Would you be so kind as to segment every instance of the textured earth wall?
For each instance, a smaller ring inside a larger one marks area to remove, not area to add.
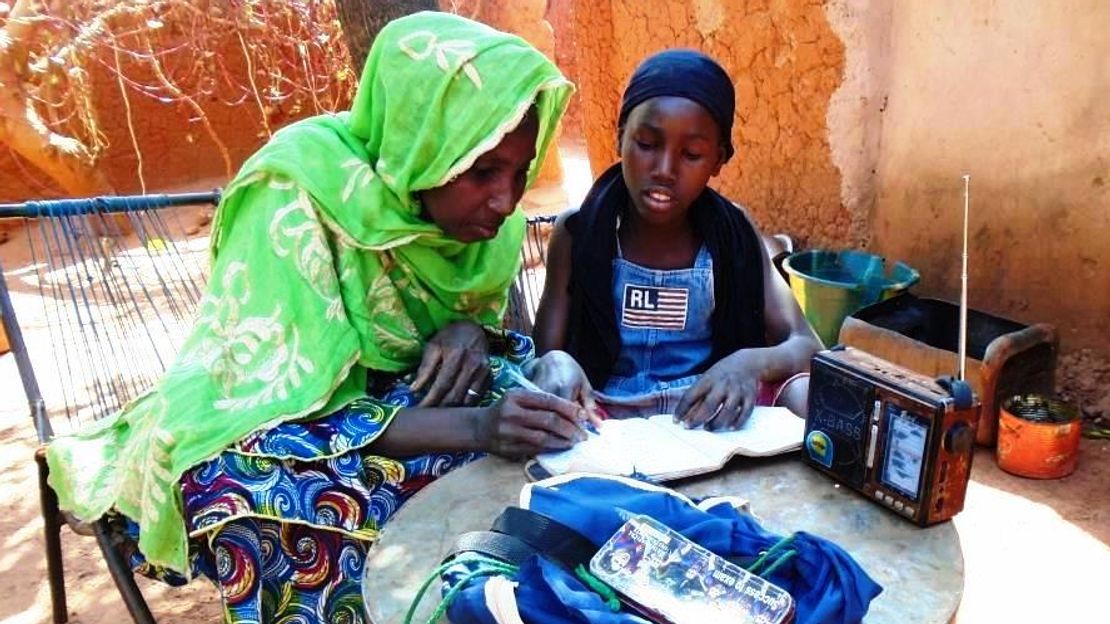
[[[575,0],[550,0],[548,4],[546,18],[554,30],[555,42],[555,61],[566,76],[577,85],[579,81],[577,66],[578,62],[575,21]],[[580,97],[576,95],[571,101],[562,122],[564,138],[575,140],[583,137],[583,122]]]
[[[853,246],[866,239],[866,219],[852,214],[841,199],[841,176],[833,160],[825,120],[831,96],[841,83],[846,49],[830,25],[822,2],[747,0],[577,0],[575,10],[579,84],[590,160],[596,174],[616,159],[616,119],[621,91],[636,64],[649,54],[668,47],[693,47],[713,55],[733,77],[739,99],[733,138],[738,152],[722,171],[716,186],[732,199],[747,206],[765,231],[787,231],[806,244],[816,246]]]
[[[921,291],[934,296],[959,299],[963,173],[971,174],[969,302],[973,307],[1028,323],[1051,322],[1059,329],[1064,354],[1058,376],[1062,389],[1086,410],[1110,416],[1110,204],[1110,54],[1110,6],[1099,0],[1000,3],[989,0],[917,0],[895,3],[886,57],[893,68],[884,110],[873,221],[873,247],[889,257],[906,260],[922,271]]]

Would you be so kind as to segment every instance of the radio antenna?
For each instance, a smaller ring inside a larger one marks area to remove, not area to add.
[[[969,185],[970,175],[965,173],[962,177],[964,184],[964,200],[963,223],[961,286],[961,294],[959,315],[958,362],[958,380],[965,380],[966,347],[968,296],[968,244],[969,200]]]

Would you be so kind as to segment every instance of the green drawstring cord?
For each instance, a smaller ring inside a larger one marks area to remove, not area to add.
[[[601,596],[610,610],[617,613],[620,609],[620,602],[614,590],[589,572],[584,565],[580,564],[574,570],[576,576],[592,590]]]
[[[787,561],[797,554],[797,550],[792,547],[795,539],[795,535],[791,535],[780,540],[773,545],[746,569],[753,574],[766,578],[774,571],[781,567]],[[775,559],[767,569],[761,569],[773,556]]]
[[[502,575],[509,576],[516,573],[517,569],[515,566],[507,566],[503,569],[493,568],[487,568],[474,570],[468,573],[457,583],[452,587],[440,602],[436,609],[428,620],[428,624],[433,624],[439,621],[440,617],[443,616],[459,592],[473,579],[481,576],[498,575]]]
[[[455,565],[478,564],[476,569],[468,571],[458,583],[454,584],[440,602],[427,624],[434,624],[446,611],[461,590],[474,578],[498,574],[509,576],[515,575],[518,571],[518,567],[492,558],[471,553],[439,565],[427,578],[419,589],[406,614],[403,624],[411,624],[417,608],[431,584],[437,580],[443,572]],[[751,573],[766,579],[799,553],[793,547],[795,536],[791,535],[781,539],[764,552],[746,569]],[[576,576],[593,591],[600,595],[612,612],[619,612],[621,603],[614,590],[589,572],[587,568],[580,564],[574,570]]]
[[[459,592],[465,587],[468,582],[477,577],[498,574],[509,576],[516,574],[518,567],[496,559],[474,554],[468,556],[461,556],[440,565],[429,575],[419,589],[406,614],[403,624],[411,624],[417,608],[431,584],[440,578],[441,573],[454,566],[473,563],[478,565],[477,569],[469,571],[460,582],[456,583],[447,593],[437,606],[436,610],[426,624],[433,624],[444,614]]]
[[[478,555],[472,555],[454,559],[438,566],[426,579],[419,589],[406,614],[403,624],[412,624],[416,610],[428,589],[440,576],[445,571],[452,566],[467,564],[478,564],[477,568],[468,572],[460,581],[454,584],[437,606],[426,624],[433,624],[443,616],[460,591],[472,580],[479,577],[498,574],[508,576],[516,575],[518,567],[498,560]],[[617,613],[620,609],[620,602],[614,590],[591,574],[581,563],[575,570],[575,575],[592,590],[601,596],[610,610]]]
[[[796,550],[792,549],[784,553],[773,563],[764,570],[760,575],[762,578],[767,579],[782,566],[791,559],[798,554]]]

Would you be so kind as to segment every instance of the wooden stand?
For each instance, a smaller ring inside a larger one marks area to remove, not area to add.
[[[980,399],[982,406],[975,441],[988,447],[996,443],[1000,403],[1014,394],[1038,393],[1050,395],[1054,392],[1055,372],[1058,348],[1058,336],[1054,326],[1042,323],[1029,326],[973,310],[968,310],[967,379]],[[862,309],[847,317],[839,333],[839,342],[862,350],[930,377],[955,374],[958,369],[957,341],[958,306],[949,302],[905,294]]]

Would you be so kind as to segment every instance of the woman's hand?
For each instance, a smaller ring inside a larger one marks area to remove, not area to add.
[[[482,448],[490,453],[511,458],[529,457],[544,451],[561,450],[569,448],[586,437],[583,428],[585,415],[579,405],[548,393],[530,391],[520,388],[515,388],[508,391],[497,403],[481,410],[476,421],[475,436]]]
[[[702,426],[711,430],[739,428],[751,415],[757,399],[759,383],[759,365],[742,350],[719,361],[700,377],[698,381],[685,392],[676,409],[675,419],[690,428]]]
[[[576,403],[584,408],[588,420],[597,427],[605,417],[605,413],[596,402],[593,389],[585,373],[577,361],[565,351],[551,351],[529,363],[527,370],[530,378],[536,386],[559,397]]]
[[[418,392],[431,383],[419,407],[450,406],[475,406],[486,391],[490,382],[489,351],[488,341],[484,330],[478,325],[470,321],[456,321],[442,328],[424,347],[422,360],[411,387],[414,392]]]

